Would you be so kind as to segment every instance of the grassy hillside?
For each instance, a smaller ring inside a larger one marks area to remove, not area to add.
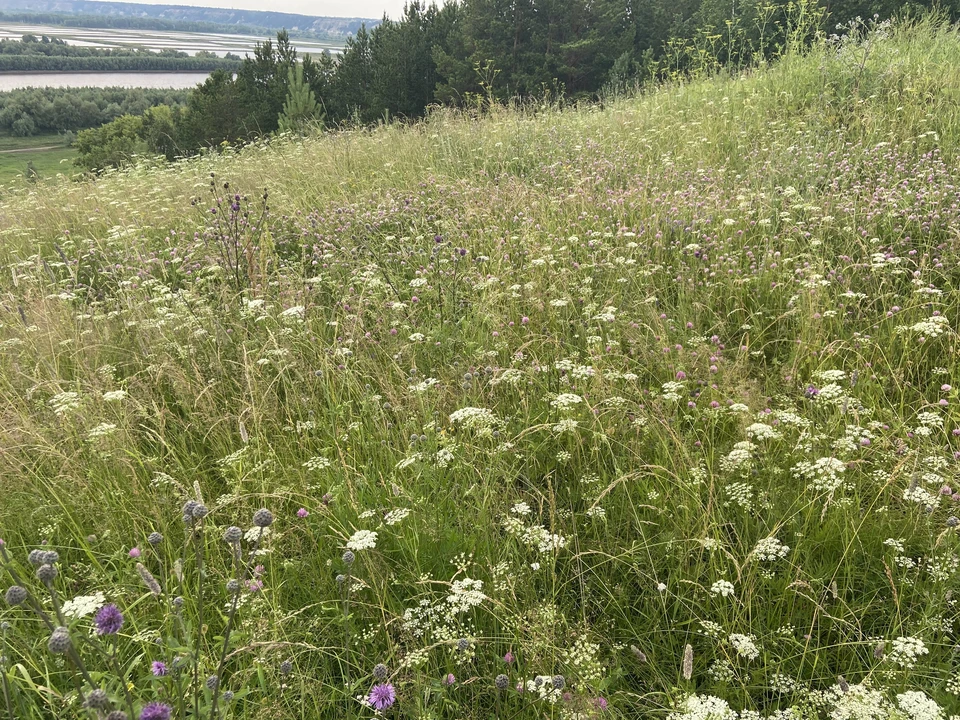
[[[170,703],[177,717],[311,718],[372,717],[371,698],[392,718],[897,718],[922,720],[960,715],[956,591],[960,561],[960,359],[957,336],[960,308],[960,35],[930,21],[874,30],[741,77],[704,79],[581,110],[491,108],[480,120],[441,111],[420,125],[279,141],[181,164],[6,191],[1,205],[0,413],[0,556],[59,630],[54,636],[28,605],[4,606],[5,692],[14,717],[106,717],[106,710],[79,710],[77,662],[129,716],[162,717],[150,701]],[[26,553],[42,544],[59,552],[56,578],[36,581]],[[92,633],[93,610],[114,602],[125,617],[119,632]],[[241,543],[224,542],[234,524],[247,534]],[[85,596],[59,618],[57,601]]]

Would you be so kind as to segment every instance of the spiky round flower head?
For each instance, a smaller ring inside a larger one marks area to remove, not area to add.
[[[564,688],[566,684],[564,676],[560,675],[555,675],[552,679],[552,684],[555,689],[560,690]]]
[[[960,525],[960,520],[955,516],[951,516],[947,518],[946,523],[947,526],[952,528]]]
[[[292,662],[288,660],[285,660],[280,663],[279,668],[280,673],[285,676],[291,674],[293,667]]]
[[[243,536],[243,532],[241,528],[236,526],[231,526],[226,529],[223,537],[226,542],[232,544],[236,544],[240,542]]]
[[[201,503],[196,503],[192,509],[191,515],[195,519],[201,519],[209,513],[209,509]]]
[[[232,595],[236,594],[240,592],[241,586],[238,580],[234,579],[230,579],[226,584],[226,589],[228,593]]]
[[[338,574],[335,579],[335,580],[339,586],[346,582],[346,576],[343,574]]]
[[[28,594],[24,587],[16,585],[9,587],[6,592],[5,597],[6,602],[10,605],[19,605],[26,601]]]
[[[354,552],[348,550],[343,553],[342,557],[342,561],[347,565],[352,565],[355,561],[355,556]]]
[[[164,703],[156,702],[151,702],[143,707],[139,716],[139,720],[170,720],[172,708]]]
[[[184,516],[188,515],[192,518],[194,509],[198,503],[193,500],[189,500],[185,502],[182,508],[182,512]]]
[[[38,579],[46,584],[52,583],[57,576],[58,572],[56,566],[49,564],[43,564],[36,570],[36,576]]]
[[[48,550],[43,552],[43,563],[48,564],[54,564],[58,562],[60,558],[58,552],[53,550]]]
[[[387,678],[389,673],[388,669],[386,665],[382,663],[378,663],[378,664],[374,666],[372,673],[374,679],[379,682],[384,682]]]
[[[99,710],[105,710],[109,708],[110,704],[109,698],[107,694],[104,690],[97,688],[88,693],[85,700],[85,706],[92,709]]]
[[[124,621],[123,615],[115,604],[111,603],[103,606],[96,614],[94,620],[98,635],[110,635],[118,633],[122,626]]]
[[[470,645],[470,640],[467,638],[459,638],[456,645],[457,652],[464,652],[469,649]]]
[[[56,628],[50,636],[48,643],[48,649],[55,654],[62,654],[67,652],[71,646],[70,636],[67,628],[62,626]]]
[[[254,513],[253,520],[253,524],[257,527],[268,527],[273,523],[274,519],[273,513],[269,510],[265,508],[261,508]]]
[[[28,560],[31,565],[38,566],[44,564],[45,560],[45,555],[46,551],[39,549],[31,550],[28,556]]]
[[[128,715],[124,711],[116,710],[111,712],[106,716],[106,720],[128,720]]]
[[[396,699],[394,687],[390,684],[377,684],[371,689],[367,699],[370,705],[377,711],[382,711],[392,706]]]
[[[182,516],[182,520],[185,526],[191,527],[194,523],[194,519],[192,514],[184,513]]]
[[[173,604],[176,609],[182,609],[184,603],[184,599],[182,596],[178,596],[173,599]]]
[[[163,541],[163,535],[158,532],[153,532],[149,534],[147,539],[149,544],[155,546],[160,545]]]
[[[224,703],[228,703],[232,701],[234,694],[231,690],[227,690],[222,693],[221,697]]]
[[[9,631],[11,628],[10,622],[4,621],[0,623],[0,631],[5,632]]]
[[[500,690],[506,690],[509,685],[509,677],[505,674],[500,674],[496,676],[494,683],[496,688]]]
[[[219,688],[219,677],[216,675],[211,675],[206,679],[205,684],[208,690],[215,691]]]

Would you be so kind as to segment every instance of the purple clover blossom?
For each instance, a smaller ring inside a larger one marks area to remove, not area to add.
[[[171,707],[163,703],[157,702],[152,702],[143,707],[139,716],[139,720],[170,720],[172,711]]]
[[[119,632],[124,622],[123,615],[115,604],[107,604],[100,609],[96,614],[94,620],[98,635],[113,635]]]
[[[165,663],[161,661],[153,661],[151,664],[151,671],[153,675],[159,677],[166,676],[168,671]]]
[[[396,699],[394,687],[390,683],[374,685],[369,694],[368,699],[369,704],[378,711],[382,711],[392,706]]]

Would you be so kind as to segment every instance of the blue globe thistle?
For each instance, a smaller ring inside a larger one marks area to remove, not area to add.
[[[64,654],[71,648],[71,641],[67,627],[62,626],[55,629],[48,640],[48,649],[55,654]]]
[[[221,696],[224,703],[228,703],[232,701],[234,694],[232,691],[228,690],[223,692]]]
[[[208,690],[215,691],[219,688],[219,677],[216,675],[211,675],[206,679],[205,684]]]
[[[457,640],[456,648],[458,652],[464,652],[468,650],[470,646],[470,640],[467,638],[461,638]]]
[[[189,515],[192,519],[194,509],[198,503],[193,500],[189,500],[185,502],[182,508],[182,514],[185,516]]]
[[[254,513],[253,520],[253,524],[257,527],[265,528],[269,526],[273,523],[274,519],[273,513],[269,510],[265,508],[261,508]]]
[[[28,560],[32,565],[37,566],[44,564],[45,560],[45,550],[35,549],[31,550],[28,556]]]
[[[9,587],[6,592],[5,597],[6,602],[11,605],[19,605],[26,601],[28,594],[24,587],[16,585]]]
[[[496,676],[494,681],[495,687],[500,690],[506,690],[509,685],[509,677],[505,674],[500,674]]]
[[[182,609],[184,603],[184,599],[182,596],[178,596],[173,599],[173,603],[174,607],[178,610]]]
[[[86,707],[97,710],[106,710],[110,705],[109,697],[104,690],[98,688],[89,692],[86,697],[85,702]]]
[[[291,674],[293,667],[292,662],[288,660],[285,660],[280,663],[279,668],[280,673],[285,676]]]
[[[342,561],[348,566],[353,564],[355,560],[355,555],[352,551],[348,550],[343,553],[342,557]]]
[[[566,684],[564,676],[560,675],[555,675],[552,679],[552,684],[555,689],[560,690],[564,688]]]
[[[226,542],[231,544],[235,544],[240,542],[243,536],[243,532],[242,529],[236,526],[231,526],[226,529],[223,537]]]
[[[54,581],[58,573],[57,568],[51,564],[41,564],[36,571],[36,578],[48,585]]]
[[[59,552],[52,550],[48,550],[43,552],[43,563],[48,564],[54,564],[59,562]]]
[[[158,532],[151,532],[148,537],[147,540],[150,545],[157,546],[163,542],[163,535]]]
[[[191,515],[195,519],[201,519],[209,514],[209,510],[206,506],[201,503],[196,503],[192,509]]]
[[[386,665],[382,663],[378,663],[378,664],[374,666],[372,674],[374,679],[379,682],[384,682],[387,678],[389,673],[388,669]]]

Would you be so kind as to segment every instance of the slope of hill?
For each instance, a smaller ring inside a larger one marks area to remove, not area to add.
[[[213,716],[227,689],[233,717],[323,718],[388,716],[394,718],[930,719],[960,714],[956,591],[960,566],[960,189],[960,38],[955,30],[928,23],[878,27],[741,76],[699,79],[579,110],[488,108],[475,118],[439,110],[423,124],[275,140],[174,165],[142,166],[95,180],[7,189],[0,210],[0,413],[0,547],[11,603],[59,592],[77,619],[36,622],[29,603],[0,609],[16,671],[3,674],[16,717],[64,716],[77,706],[75,663],[89,663],[110,704],[155,717]],[[123,682],[93,645],[115,646]]]

